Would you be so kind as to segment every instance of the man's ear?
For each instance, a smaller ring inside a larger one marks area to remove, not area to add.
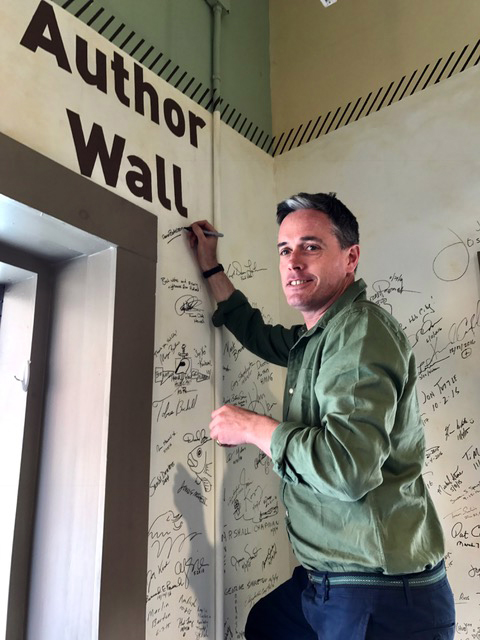
[[[348,258],[347,267],[347,273],[354,273],[359,261],[360,253],[360,248],[358,244],[350,246],[347,250],[347,260]]]

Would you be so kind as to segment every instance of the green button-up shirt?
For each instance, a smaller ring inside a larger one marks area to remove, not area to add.
[[[271,447],[274,469],[281,476],[283,500],[287,510],[286,525],[295,555],[304,567],[323,571],[379,571],[390,574],[419,572],[438,563],[444,555],[443,535],[437,514],[421,474],[425,454],[424,434],[416,393],[416,366],[411,347],[398,322],[383,309],[367,300],[365,283],[359,279],[351,285],[310,330],[299,324],[290,328],[265,324],[259,311],[252,308],[243,294],[236,290],[227,301],[220,303],[213,317],[214,326],[225,325],[246,348],[267,361],[288,367],[282,421],[273,433]]]

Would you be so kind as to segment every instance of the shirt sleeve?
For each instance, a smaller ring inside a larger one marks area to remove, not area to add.
[[[227,300],[219,303],[217,308],[212,317],[213,324],[217,327],[224,325],[237,339],[240,343],[257,356],[274,364],[287,367],[289,352],[296,340],[301,325],[288,329],[280,325],[269,325],[264,322],[261,312],[251,306],[246,297],[242,292],[236,289]]]
[[[337,325],[328,332],[319,370],[312,373],[312,386],[315,397],[315,406],[319,407],[317,424],[310,425],[294,422],[282,422],[273,434],[271,448],[274,469],[286,482],[306,484],[315,491],[340,500],[356,501],[383,482],[382,467],[390,452],[390,435],[395,424],[397,403],[406,382],[408,370],[408,358],[403,334],[396,332],[394,324],[389,325],[376,309],[361,307],[332,321]],[[310,389],[303,389],[301,402],[311,402],[302,396],[309,393]]]

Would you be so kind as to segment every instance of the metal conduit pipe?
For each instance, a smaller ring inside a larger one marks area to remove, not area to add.
[[[213,16],[212,56],[212,95],[214,111],[218,109],[220,103],[221,85],[220,63],[221,59],[221,24],[223,13],[229,13],[230,0],[206,0],[207,4],[212,8]]]
[[[220,4],[217,2],[213,8],[213,35],[212,58],[212,79],[213,107],[215,111],[219,106],[221,81],[220,68],[221,46],[221,22],[223,10]]]
[[[220,130],[221,76],[220,72],[221,52],[221,20],[224,11],[228,13],[230,0],[206,0],[212,9],[213,15],[212,54],[212,95],[213,107],[212,130],[212,222],[216,227],[221,229],[221,201]],[[215,506],[214,514],[215,562],[214,576],[215,584],[215,602],[214,611],[215,637],[220,639],[223,635],[224,616],[223,585],[223,546],[220,542],[223,531],[222,492],[223,481],[226,470],[225,456],[219,447],[214,447],[214,463],[213,467]],[[215,331],[213,342],[214,378],[213,400],[215,408],[222,404],[223,391],[222,386],[222,376],[218,374],[222,369],[222,340],[220,331]]]

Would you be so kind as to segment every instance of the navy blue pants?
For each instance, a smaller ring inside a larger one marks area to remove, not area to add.
[[[409,587],[406,580],[403,587],[378,586],[329,586],[328,580],[321,582],[311,582],[304,567],[296,567],[291,578],[255,604],[248,617],[245,630],[246,640],[453,640],[455,629],[455,616],[453,595],[446,577],[433,585]],[[340,574],[325,574],[333,577]]]

